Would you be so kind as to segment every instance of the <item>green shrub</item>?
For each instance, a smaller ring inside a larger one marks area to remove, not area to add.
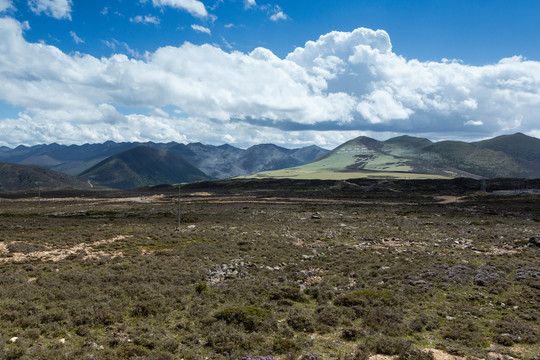
[[[317,308],[315,316],[315,321],[318,323],[333,327],[337,326],[340,322],[341,315],[336,307],[330,306],[325,306]]]
[[[380,335],[373,338],[368,341],[368,346],[374,353],[386,355],[400,355],[410,350],[412,344],[411,341],[405,339],[386,336],[387,335]]]
[[[298,311],[293,311],[287,318],[287,323],[290,327],[296,331],[298,331],[310,333],[314,331],[314,325],[311,318],[307,313]]]
[[[360,338],[365,336],[365,333],[363,329],[359,328],[346,328],[342,330],[342,338],[348,341],[354,341],[359,339]]]
[[[352,354],[350,354],[345,356],[345,360],[367,360],[370,358],[370,354],[369,350],[366,349],[364,345],[358,345]]]
[[[195,291],[199,294],[203,293],[204,292],[208,291],[208,286],[206,282],[201,282],[195,286]]]
[[[233,308],[228,308],[221,311],[216,314],[215,319],[222,320],[229,324],[242,324],[247,331],[255,331],[261,328],[262,323],[263,324],[264,320],[270,317],[268,310],[266,310],[254,307],[231,307]]]
[[[296,342],[294,340],[282,338],[278,338],[280,339],[275,339],[272,346],[272,350],[277,354],[284,354],[294,352],[298,350],[298,346]]]
[[[290,300],[297,302],[306,302],[309,300],[304,293],[297,287],[293,287],[289,286],[287,287],[283,287],[274,291],[270,293],[270,300],[283,300],[285,299]]]
[[[389,290],[367,289],[362,289],[339,296],[333,301],[336,305],[349,307],[356,306],[394,306],[398,304],[398,301],[395,296],[394,293]]]
[[[365,317],[364,320],[365,325],[370,327],[375,331],[384,333],[388,335],[394,335],[392,336],[400,335],[404,332],[401,324],[403,315],[401,309],[392,307],[376,307],[371,309]]]
[[[452,323],[447,325],[441,329],[441,336],[446,339],[453,340],[470,347],[482,347],[487,345],[482,333],[476,324],[469,320],[462,321],[456,320]]]
[[[508,337],[514,342],[518,343],[535,344],[540,342],[540,332],[529,326],[524,322],[515,317],[508,317],[497,323],[496,328],[497,332],[500,336],[496,338],[507,343],[510,341],[501,339],[504,337]],[[507,336],[502,336],[504,334]]]
[[[127,343],[120,346],[116,349],[116,354],[122,358],[143,357],[148,357],[150,353],[150,350],[142,346],[134,344],[128,343]]]

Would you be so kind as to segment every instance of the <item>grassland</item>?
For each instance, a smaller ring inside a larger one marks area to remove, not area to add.
[[[129,195],[129,198],[101,197],[45,198],[39,215],[36,199],[0,199],[0,359],[365,359],[377,353],[406,359],[433,359],[421,349],[458,358],[512,357],[523,360],[537,359],[540,352],[540,284],[539,247],[534,243],[540,236],[540,198],[536,195],[503,197],[464,191],[457,193],[448,189],[400,191],[398,187],[385,190],[355,186],[349,191],[321,186],[316,188],[262,189],[245,186],[230,190],[183,191],[181,228],[176,230],[176,204],[174,193]]]
[[[239,178],[255,179],[260,178],[288,179],[309,180],[321,179],[324,180],[346,180],[352,178],[381,179],[399,179],[403,180],[416,179],[447,179],[452,178],[449,176],[391,171],[350,170],[346,171],[341,170],[337,171],[332,168],[311,168],[307,166],[263,172]]]

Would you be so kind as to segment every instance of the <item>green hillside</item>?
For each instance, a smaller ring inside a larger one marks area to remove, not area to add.
[[[195,181],[212,179],[212,178],[180,157],[170,153],[158,149],[142,146],[138,146],[106,159],[80,174],[79,178],[90,181],[95,185],[125,189],[167,183],[191,182]]]
[[[523,133],[517,133],[512,135],[505,135],[482,141],[473,143],[476,146],[493,150],[501,151],[513,156],[534,162],[540,162],[540,139],[522,134]]]
[[[465,171],[489,178],[500,177],[506,177],[529,178],[540,176],[540,164],[531,162],[514,156],[506,152],[493,150],[486,148],[463,142],[451,141],[442,141],[423,148],[422,158],[442,165],[455,167]]]
[[[318,159],[305,165],[277,171],[262,172],[251,176],[257,178],[333,179],[364,178],[378,178],[413,179],[467,177],[474,178],[486,177],[490,178],[499,177],[534,178],[540,177],[540,161],[534,161],[540,148],[540,140],[520,134],[501,137],[479,143],[470,143],[455,141],[432,142],[428,139],[405,136],[396,137],[382,142],[366,137],[359,137],[345,143]]]

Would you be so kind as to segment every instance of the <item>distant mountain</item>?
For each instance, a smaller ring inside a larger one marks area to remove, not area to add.
[[[45,188],[71,187],[80,188],[90,188],[89,184],[75,177],[71,176],[35,165],[23,165],[0,162],[0,192],[26,190],[38,187],[37,181],[40,187]]]
[[[117,143],[110,141],[102,144],[71,145],[69,146],[56,144],[31,146],[33,147],[22,146],[12,149],[5,147],[0,148],[0,161],[23,164],[33,164],[42,166],[76,176],[109,157],[138,146],[144,146],[167,151],[175,154],[206,173],[217,178],[223,178],[249,174],[255,172],[301,165],[311,161],[325,154],[328,150],[313,146],[297,149],[287,149],[273,145],[258,145],[245,150],[227,144],[219,146],[205,145],[200,143],[182,144],[173,142],[167,143],[140,142],[128,143]]]
[[[404,136],[393,138],[383,142],[367,137],[359,137],[345,143],[313,162],[292,168],[259,173],[251,177],[266,177],[310,179],[332,179],[363,178],[439,178],[470,177],[474,178],[491,177],[540,178],[540,161],[535,160],[540,147],[539,139],[526,137],[520,133],[506,137],[502,137],[477,143],[470,143],[455,141],[432,142],[427,139]],[[512,145],[521,141],[521,145],[513,147]]]
[[[45,167],[72,175],[76,175],[110,156],[140,145],[139,143],[117,143],[110,141],[100,144],[69,145],[60,145],[55,143],[47,145],[38,145],[29,147],[22,145],[8,151],[0,151],[0,161],[22,164],[31,164]]]
[[[179,144],[166,150],[176,154],[208,174],[218,178],[223,178],[246,175],[262,171],[279,169],[301,165],[314,160],[319,157],[327,153],[329,151],[316,146],[312,146],[296,149],[288,149],[271,144],[256,145],[244,150],[228,145],[214,146],[197,143],[192,143],[187,145]]]
[[[540,139],[528,136],[521,133],[515,133],[517,134],[499,136],[491,139],[472,143],[476,146],[497,151],[504,152],[515,157],[534,162],[540,162]]]
[[[102,161],[79,175],[79,178],[89,181],[93,184],[108,187],[125,189],[167,183],[174,183],[189,182],[212,179],[211,177],[173,153],[145,146],[138,146],[112,156]]]

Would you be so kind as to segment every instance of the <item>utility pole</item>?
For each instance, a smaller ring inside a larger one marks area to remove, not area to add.
[[[178,220],[177,231],[181,230],[180,229],[181,219],[181,207],[180,198],[181,192],[180,187],[181,187],[179,183],[178,188]]]
[[[41,186],[42,182],[38,181],[34,183],[39,186],[38,187],[38,214],[41,214],[41,204],[40,189],[40,184]]]
[[[482,177],[481,182],[481,192],[486,192],[486,179]]]

